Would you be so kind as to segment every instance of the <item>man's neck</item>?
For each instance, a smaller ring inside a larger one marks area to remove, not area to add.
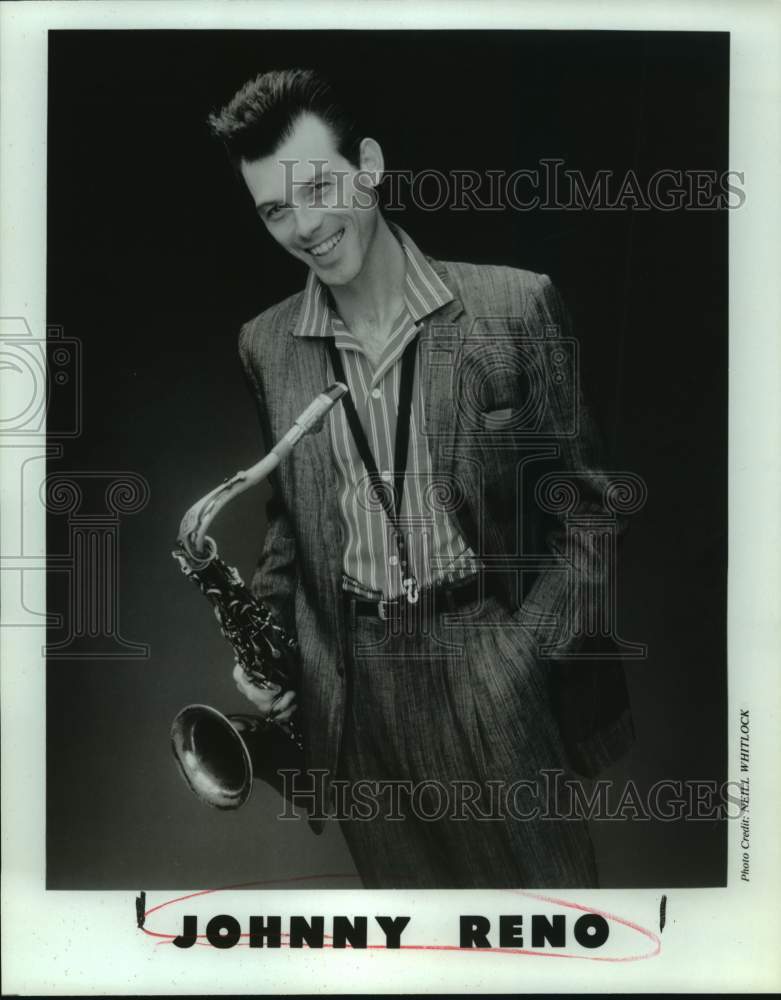
[[[403,304],[406,263],[404,251],[385,220],[380,215],[376,232],[360,273],[349,285],[334,286],[330,290],[339,313],[346,326],[358,337],[365,333],[385,331],[398,315]]]

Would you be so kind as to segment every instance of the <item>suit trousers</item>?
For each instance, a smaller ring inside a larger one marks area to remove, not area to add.
[[[485,596],[450,611],[436,608],[399,623],[353,613],[346,600],[348,702],[337,774],[346,796],[341,827],[361,878],[366,888],[535,888],[596,887],[598,874],[586,820],[564,817],[568,799],[561,790],[573,777],[567,768],[558,727],[552,714],[547,664],[538,658],[530,638],[495,596]]]

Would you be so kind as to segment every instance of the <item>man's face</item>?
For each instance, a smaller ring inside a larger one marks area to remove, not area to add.
[[[331,129],[318,117],[307,113],[299,119],[291,136],[271,155],[251,162],[242,161],[241,172],[261,218],[272,236],[290,253],[310,267],[323,282],[329,285],[347,285],[360,273],[377,228],[378,210],[367,172],[376,168],[372,151],[362,156],[360,171],[337,151]]]

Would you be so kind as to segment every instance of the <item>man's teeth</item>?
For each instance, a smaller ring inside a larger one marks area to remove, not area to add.
[[[345,232],[343,228],[332,237],[315,247],[310,249],[308,252],[315,256],[320,256],[332,250],[340,241]]]

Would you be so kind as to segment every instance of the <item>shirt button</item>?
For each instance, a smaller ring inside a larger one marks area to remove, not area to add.
[[[380,388],[376,388],[372,390],[371,394],[374,399],[378,399],[380,398],[382,394]]]
[[[389,565],[394,566],[398,565],[398,557],[394,555],[393,555],[389,557]]]

